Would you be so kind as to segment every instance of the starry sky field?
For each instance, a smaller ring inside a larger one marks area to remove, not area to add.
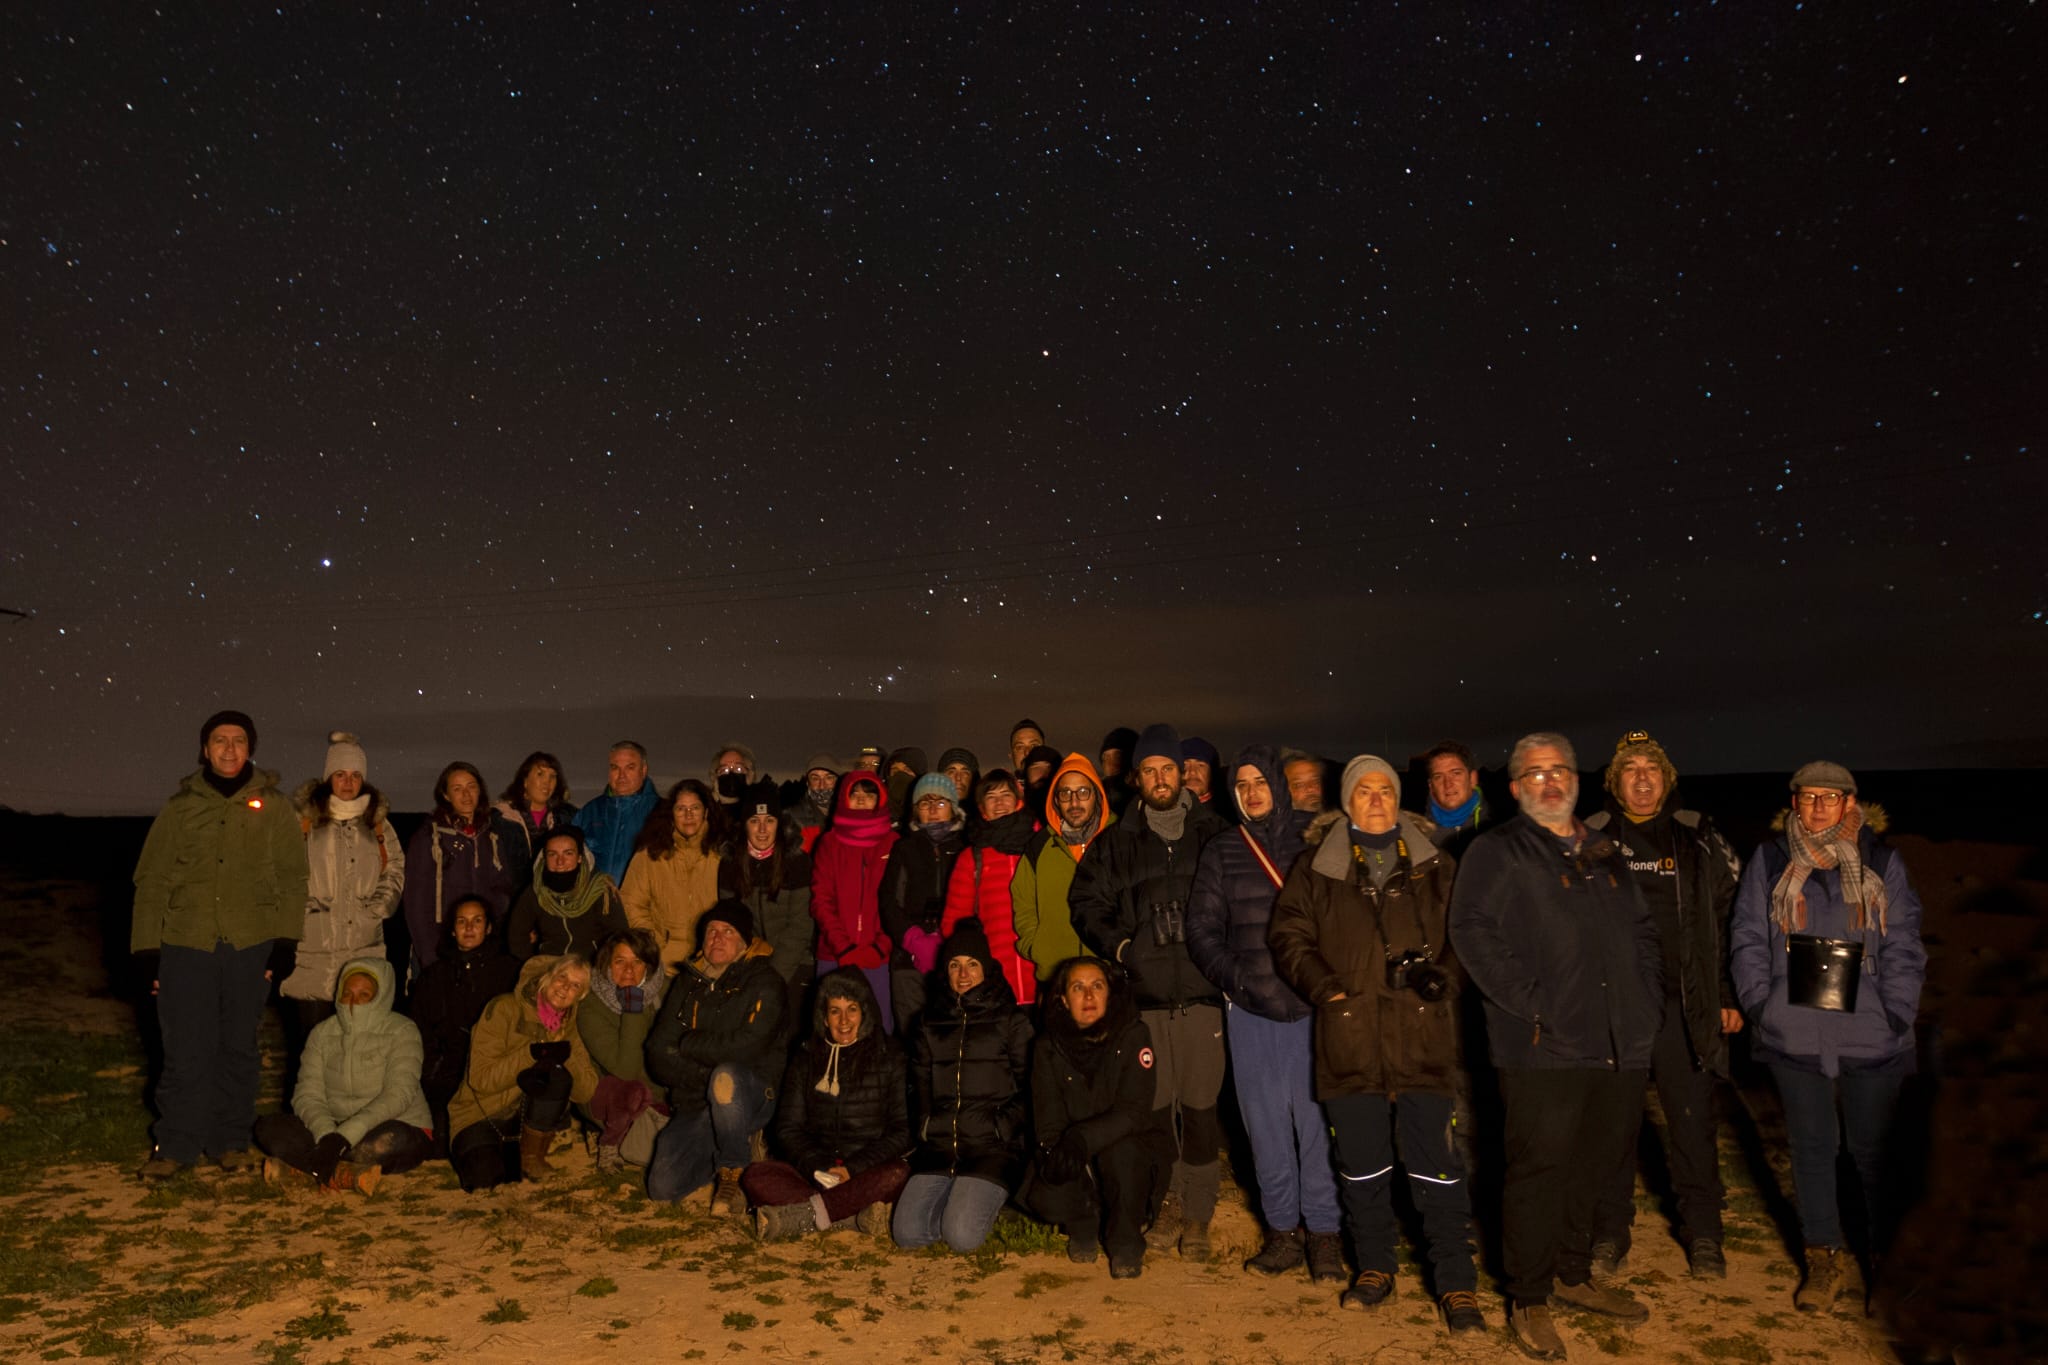
[[[1645,725],[1692,771],[1781,770],[1821,753],[1866,767],[2048,764],[2048,557],[2040,553],[2042,15],[2038,6],[1760,2],[1614,11],[1569,4],[1156,7],[580,6],[11,6],[1,25],[0,293],[10,324],[0,376],[1,608],[0,802],[25,810],[148,811],[194,762],[197,723],[220,705],[256,716],[260,764],[311,777],[332,726],[362,734],[376,782],[415,810],[443,761],[470,758],[496,787],[530,748],[560,752],[579,800],[601,787],[604,744],[637,735],[663,781],[704,769],[715,742],[746,738],[780,776],[816,749],[966,743],[991,764],[1019,714],[1091,754],[1110,725],[1168,719],[1225,747],[1255,739],[1400,758],[1456,734],[1496,764],[1523,730],[1563,728],[1594,763],[1623,729]]]

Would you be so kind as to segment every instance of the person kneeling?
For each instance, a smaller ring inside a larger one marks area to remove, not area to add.
[[[1036,1043],[1032,1071],[1033,1115],[1039,1146],[1033,1179],[1027,1182],[1026,1206],[1036,1215],[1063,1227],[1069,1239],[1068,1258],[1079,1263],[1093,1262],[1106,1244],[1113,1278],[1134,1278],[1142,1271],[1146,1228],[1158,1214],[1175,1159],[1173,1139],[1155,1118],[1155,1059],[1148,1030],[1136,1011],[1127,978],[1111,964],[1079,957],[1066,959],[1054,970],[1045,995],[1045,1031]]]
[[[263,1178],[272,1183],[308,1178],[331,1190],[356,1189],[368,1196],[382,1177],[418,1166],[432,1150],[430,1113],[421,1086],[422,1042],[412,1021],[392,1011],[396,974],[382,957],[350,960],[342,970],[335,991],[336,1013],[314,1027],[305,1048],[289,1112],[266,1115],[255,1122],[255,1142],[267,1155]]]
[[[755,1137],[775,1111],[774,1069],[783,1057],[786,986],[770,962],[770,945],[756,936],[752,914],[741,901],[722,898],[698,920],[701,950],[676,970],[646,1044],[645,1059],[648,1078],[665,1087],[673,1118],[657,1137],[645,1180],[648,1197],[660,1201],[677,1201],[715,1180],[709,1212],[722,1215],[742,1209],[739,1181]]]
[[[763,1240],[781,1240],[825,1230],[852,1217],[863,1232],[876,1235],[888,1226],[889,1208],[903,1189],[910,1170],[903,1154],[911,1147],[903,1055],[894,1040],[880,1030],[881,1013],[865,975],[859,969],[841,967],[819,980],[813,1035],[798,1052],[786,1072],[774,1130],[774,1146],[782,1159],[758,1161],[745,1170],[741,1185],[756,1208],[756,1231]]]
[[[450,1104],[450,1159],[465,1191],[487,1189],[521,1178],[539,1181],[555,1172],[545,1157],[554,1135],[569,1126],[571,1103],[589,1103],[600,1079],[575,1026],[579,1004],[589,990],[591,972],[587,960],[571,953],[560,957],[534,957],[527,962],[513,991],[492,1001],[474,1028],[466,1077]]]

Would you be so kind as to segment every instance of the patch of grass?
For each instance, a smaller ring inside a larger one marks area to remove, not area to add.
[[[282,1328],[283,1335],[294,1340],[332,1340],[351,1335],[353,1330],[334,1299],[326,1298],[321,1300],[317,1310],[313,1313],[289,1319]],[[358,1306],[351,1304],[345,1307],[354,1308]]]
[[[727,1312],[722,1319],[722,1325],[729,1330],[737,1332],[748,1331],[758,1325],[759,1319],[753,1314],[736,1310]]]
[[[1034,1271],[1026,1274],[1016,1293],[1017,1298],[1029,1300],[1047,1291],[1076,1281],[1079,1277],[1044,1271]]]
[[[1772,1359],[1772,1354],[1764,1342],[1753,1333],[1739,1332],[1731,1336],[1712,1337],[1696,1342],[1694,1347],[1705,1359],[1752,1362],[1762,1365]]]
[[[786,1301],[778,1294],[763,1292],[755,1295],[757,1302],[766,1307],[779,1307],[784,1306]]]
[[[480,1321],[490,1324],[501,1324],[521,1322],[527,1320],[529,1315],[517,1299],[499,1299],[493,1308],[480,1316]]]
[[[616,1281],[607,1276],[598,1276],[587,1281],[574,1291],[579,1296],[598,1298],[618,1293]]]

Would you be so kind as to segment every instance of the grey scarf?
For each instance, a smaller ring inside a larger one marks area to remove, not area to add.
[[[1178,842],[1184,834],[1187,815],[1194,802],[1193,794],[1184,789],[1173,807],[1163,812],[1148,805],[1144,805],[1144,814],[1148,825],[1160,838],[1169,843]]]

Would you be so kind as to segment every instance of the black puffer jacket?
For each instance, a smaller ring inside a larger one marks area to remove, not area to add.
[[[1185,917],[1201,852],[1208,841],[1226,830],[1222,817],[1184,791],[1185,823],[1181,838],[1170,845],[1151,829],[1148,808],[1134,802],[1127,815],[1092,842],[1076,869],[1068,900],[1074,927],[1088,949],[1126,968],[1139,1009],[1166,1008],[1223,1001],[1221,993],[1193,964],[1185,939]],[[1177,930],[1159,911],[1181,918]]]
[[[787,988],[771,963],[767,941],[756,938],[743,955],[714,977],[707,975],[702,954],[677,967],[645,1046],[646,1071],[651,1080],[667,1088],[670,1104],[694,1109],[704,1104],[712,1071],[724,1064],[743,1066],[765,1081],[773,1081],[786,1041]]]
[[[912,1043],[911,1074],[920,1139],[912,1169],[980,1177],[1014,1189],[1026,1148],[1027,1085],[1033,1030],[990,957],[986,939],[977,922],[950,936],[940,951],[940,981],[950,960],[966,951],[983,961],[984,980],[960,997],[939,985],[930,993],[922,1023]]]
[[[411,994],[411,1017],[419,1029],[423,1046],[422,1091],[438,1105],[444,1105],[460,1086],[469,1060],[471,1032],[489,1001],[513,990],[523,963],[509,955],[494,935],[474,950],[463,951],[445,937],[437,960],[423,971]]]
[[[812,1032],[788,1066],[772,1131],[778,1153],[805,1175],[841,1164],[854,1174],[907,1155],[911,1144],[903,1054],[893,1039],[881,1031],[878,1004],[859,970],[837,969],[819,980]],[[861,1026],[856,1042],[836,1048],[827,1039],[826,1018],[828,1003],[832,998],[852,998],[861,1005]]]
[[[1291,810],[1273,749],[1262,745],[1246,747],[1216,780],[1229,783],[1230,799],[1235,805],[1234,774],[1248,764],[1264,773],[1275,804],[1263,819],[1250,819],[1210,840],[1201,852],[1188,913],[1187,944],[1192,961],[1205,977],[1223,991],[1233,1005],[1275,1022],[1293,1022],[1309,1015],[1309,1005],[1277,974],[1266,934],[1279,888],[1246,838],[1256,839],[1267,860],[1283,879],[1304,849],[1303,830],[1310,813]]]
[[[914,825],[897,840],[877,894],[882,927],[893,942],[891,965],[908,969],[914,965],[905,945],[905,933],[911,928],[919,928],[935,935],[940,932],[949,882],[955,862],[968,846],[962,821],[956,819],[952,828],[936,841]]]
[[[1646,1069],[1663,1010],[1660,951],[1653,920],[1614,842],[1589,830],[1576,854],[1568,854],[1558,838],[1526,815],[1522,813],[1473,840],[1459,869],[1449,915],[1450,936],[1472,982],[1483,995],[1493,1064],[1508,1069]]]
[[[1062,990],[1069,966],[1083,959],[1069,959],[1050,981],[1045,1014],[1045,1030],[1034,1045],[1032,1073],[1032,1108],[1035,1138],[1040,1149],[1057,1146],[1071,1128],[1080,1130],[1090,1159],[1117,1142],[1133,1138],[1155,1146],[1157,1161],[1169,1165],[1175,1157],[1171,1135],[1155,1116],[1156,1073],[1148,1028],[1139,1017],[1127,978],[1111,964],[1106,970],[1110,988],[1108,1009],[1092,1029],[1080,1029],[1067,1011]]]
[[[1434,827],[1404,811],[1398,819],[1395,864],[1378,887],[1356,860],[1345,815],[1330,811],[1309,834],[1315,851],[1295,863],[1273,913],[1269,937],[1280,975],[1315,1006],[1314,1045],[1316,1092],[1319,1098],[1355,1094],[1452,1093],[1459,1066],[1457,995],[1459,970],[1447,943],[1446,920],[1453,881],[1453,861],[1430,843]],[[1448,989],[1441,999],[1429,1002],[1410,989],[1389,988],[1386,963],[1411,951],[1421,953],[1446,977]]]

